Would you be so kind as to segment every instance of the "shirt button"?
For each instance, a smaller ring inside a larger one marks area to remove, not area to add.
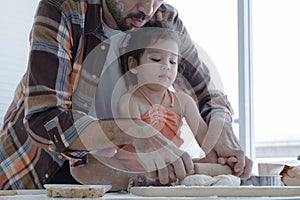
[[[98,77],[96,75],[92,75],[92,78],[95,79]]]
[[[102,45],[100,46],[101,50],[105,50],[106,48],[106,46],[104,45]]]
[[[63,158],[60,154],[58,157],[59,159],[63,159]]]
[[[48,179],[49,177],[49,175],[47,174],[45,174],[45,178]]]

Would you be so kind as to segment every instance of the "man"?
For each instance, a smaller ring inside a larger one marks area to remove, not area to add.
[[[111,120],[111,111],[102,111],[106,108],[107,102],[98,108],[94,99],[99,99],[104,102],[111,97],[111,90],[108,96],[103,88],[110,87],[110,83],[102,80],[114,81],[115,72],[109,76],[102,76],[102,71],[112,69],[111,67],[105,68],[107,62],[111,62],[110,57],[111,53],[116,50],[118,44],[110,38],[117,31],[130,31],[136,28],[141,28],[150,20],[166,20],[175,25],[176,30],[187,36],[182,51],[184,58],[179,66],[182,77],[186,79],[194,90],[202,116],[209,123],[209,127],[223,125],[220,134],[216,140],[212,150],[208,148],[205,161],[225,164],[229,165],[237,176],[246,177],[250,174],[252,162],[245,155],[233,133],[231,125],[231,108],[224,95],[217,91],[209,92],[208,87],[210,77],[206,67],[198,58],[197,53],[175,9],[161,0],[77,0],[41,0],[38,7],[30,37],[30,53],[28,69],[17,89],[14,100],[7,112],[1,132],[1,152],[0,189],[42,188],[44,183],[51,182],[67,159],[70,160],[72,175],[82,183],[103,184],[112,184],[114,190],[126,189],[130,180],[135,184],[148,184],[149,180],[163,184],[168,184],[173,177],[181,179],[193,171],[193,162],[187,153],[177,148],[153,128],[136,119],[117,119]],[[122,170],[122,164],[111,157],[103,150],[130,143],[135,149],[142,165],[146,168],[146,172],[138,172]],[[145,138],[137,137],[142,131]]]

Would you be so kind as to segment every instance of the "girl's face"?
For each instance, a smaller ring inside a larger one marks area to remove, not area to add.
[[[129,66],[132,73],[136,74],[139,86],[140,85],[153,86],[157,86],[167,88],[172,85],[175,80],[177,75],[178,63],[178,45],[175,40],[169,39],[160,39],[146,48],[143,54],[141,54],[140,61],[138,67],[136,61],[131,60],[131,63],[129,59]],[[131,64],[135,65],[133,68]],[[136,62],[135,64],[132,62]]]

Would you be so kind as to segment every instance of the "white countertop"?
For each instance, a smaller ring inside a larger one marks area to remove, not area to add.
[[[300,199],[300,196],[282,197],[219,197],[215,196],[201,197],[147,197],[137,196],[127,193],[109,193],[111,192],[107,193],[102,197],[97,199],[115,200],[116,199],[125,199],[123,200],[130,199],[134,200],[137,199],[159,199],[163,200],[172,199],[178,200],[181,199],[185,200],[206,199],[211,200],[209,199],[232,200],[240,200],[238,199],[245,200],[272,200],[293,200]],[[41,200],[39,199],[48,200],[56,200],[67,199],[65,198],[57,198],[47,197],[46,192],[45,190],[19,190],[17,195],[5,196],[0,196],[0,200]],[[72,198],[75,200],[80,200],[77,198]],[[90,198],[81,198],[84,199],[92,199]]]

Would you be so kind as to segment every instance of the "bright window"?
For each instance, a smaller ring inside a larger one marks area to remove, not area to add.
[[[297,25],[300,18],[300,2],[296,0],[252,0],[252,12],[250,15],[253,30],[252,37],[253,44],[251,49],[253,58],[252,64],[253,76],[252,84],[253,84],[253,114],[254,124],[253,131],[255,140],[254,144],[256,161],[293,160],[300,154],[300,132],[298,127],[300,108],[297,103],[300,96],[298,87],[300,84],[300,80],[297,73],[300,62],[297,58],[300,51],[300,27]],[[169,2],[177,7],[181,17],[195,42],[203,48],[215,64],[222,80],[225,93],[228,94],[229,99],[235,111],[235,119],[239,119],[238,90],[238,66],[237,62],[238,58],[237,41],[237,1],[225,0],[169,0]],[[235,127],[235,132],[238,137],[239,130]]]
[[[253,52],[254,114],[254,127],[256,150],[257,157],[264,157],[273,160],[277,157],[277,159],[295,159],[300,153],[300,130],[298,126],[300,118],[299,116],[300,110],[299,101],[300,97],[299,88],[300,82],[299,75],[300,59],[299,61],[300,45],[300,29],[299,25],[300,13],[300,0],[252,0],[253,38]]]

